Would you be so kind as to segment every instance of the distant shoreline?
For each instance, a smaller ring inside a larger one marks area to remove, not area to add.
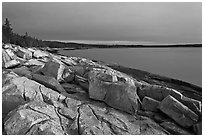
[[[42,49],[49,50],[47,51],[55,53],[59,50],[78,50],[85,49],[102,48],[202,48],[202,44],[178,44],[164,45],[166,44],[160,45],[153,44],[151,45],[120,45],[116,44],[116,45],[97,44],[93,44],[77,43],[68,43],[56,41],[43,41],[45,42],[50,46],[43,48],[42,46]]]

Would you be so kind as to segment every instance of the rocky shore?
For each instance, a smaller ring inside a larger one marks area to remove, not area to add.
[[[151,134],[162,135],[170,134],[179,135],[189,135],[202,134],[202,88],[196,86],[188,83],[160,76],[139,70],[127,68],[120,66],[111,64],[107,64],[78,57],[68,57],[54,54],[35,48],[23,48],[19,46],[10,44],[2,44],[2,108],[3,134],[12,135],[85,135],[89,134],[94,135],[153,135]]]

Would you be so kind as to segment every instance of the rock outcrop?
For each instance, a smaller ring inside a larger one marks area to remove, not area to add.
[[[153,84],[146,79],[145,81],[141,78],[131,76],[111,68],[102,63],[78,57],[68,57],[59,55],[55,55],[48,52],[35,48],[24,48],[10,44],[3,44],[2,55],[2,108],[3,134],[14,135],[147,135],[158,134],[156,135],[177,134],[181,135],[196,134],[202,134],[202,112],[201,114],[202,102],[195,99],[199,96],[194,97],[186,96],[185,90],[180,90],[183,88],[174,88]]]
[[[134,80],[129,77],[123,75],[119,73],[114,72],[113,70],[103,69],[93,69],[89,74],[89,94],[90,98],[103,101],[107,103],[109,105],[115,108],[125,111],[129,113],[133,113],[133,114],[137,111],[139,106],[138,104],[138,100],[139,98],[137,94],[137,88],[134,83]]]

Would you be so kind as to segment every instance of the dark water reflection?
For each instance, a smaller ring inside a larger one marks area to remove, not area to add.
[[[148,71],[153,73],[162,75],[178,79],[195,84],[199,86],[203,85],[202,84],[202,48],[124,48],[116,49],[118,48],[114,49],[99,49],[77,50],[63,50],[58,52],[62,54],[69,56],[74,56],[83,57],[91,59],[117,63],[121,65],[133,68],[135,68]]]

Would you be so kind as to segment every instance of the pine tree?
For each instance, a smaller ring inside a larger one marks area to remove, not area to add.
[[[2,27],[3,34],[5,38],[4,40],[6,40],[3,42],[7,42],[10,43],[13,32],[11,31],[13,30],[11,26],[10,21],[9,22],[8,18],[6,18],[5,23]]]

